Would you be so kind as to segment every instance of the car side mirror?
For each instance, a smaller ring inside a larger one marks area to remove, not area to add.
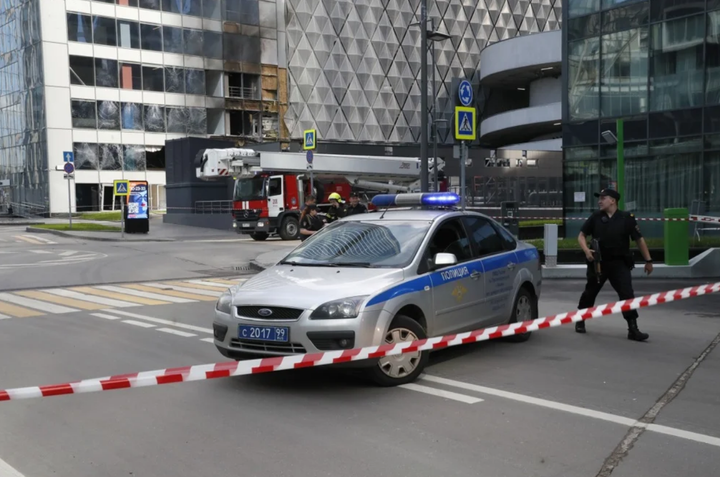
[[[434,256],[432,263],[432,268],[436,269],[454,265],[458,264],[457,258],[454,254],[450,253],[439,253]]]

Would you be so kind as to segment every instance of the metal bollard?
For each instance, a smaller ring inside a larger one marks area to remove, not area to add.
[[[545,266],[548,267],[557,267],[558,240],[558,225],[554,224],[544,224],[544,244]]]

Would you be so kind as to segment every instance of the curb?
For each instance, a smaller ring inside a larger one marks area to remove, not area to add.
[[[116,238],[95,237],[84,235],[75,235],[62,231],[30,227],[26,227],[27,232],[50,234],[63,237],[87,240],[107,242],[120,242],[124,243],[143,242],[175,242],[175,239],[145,239],[123,240],[122,238],[114,239]]]
[[[249,263],[249,268],[259,272],[265,271],[267,267],[262,265],[256,261],[252,259]]]
[[[47,224],[44,222],[18,222],[14,223],[8,222],[0,222],[0,226],[27,226],[42,225]]]

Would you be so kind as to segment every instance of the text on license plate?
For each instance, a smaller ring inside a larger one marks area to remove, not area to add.
[[[239,339],[264,341],[281,342],[289,342],[289,328],[285,327],[266,326],[239,325]]]

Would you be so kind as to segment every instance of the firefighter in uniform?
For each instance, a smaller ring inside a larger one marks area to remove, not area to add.
[[[330,207],[326,213],[326,222],[329,224],[344,217],[345,217],[345,208],[342,204],[342,198],[339,193],[335,192],[330,194],[328,198],[330,203]]]
[[[634,298],[631,275],[631,271],[634,267],[634,261],[630,248],[630,237],[636,243],[645,261],[645,273],[652,274],[653,267],[650,254],[634,215],[625,211],[618,210],[619,193],[614,190],[606,189],[594,195],[598,198],[599,210],[593,213],[583,225],[578,240],[587,260],[587,283],[579,301],[578,309],[583,309],[593,307],[597,296],[607,279],[618,294],[621,301]],[[650,336],[640,331],[637,325],[638,314],[636,310],[622,312],[628,324],[628,340],[645,341]],[[580,321],[574,326],[577,333],[585,333],[585,321]],[[592,236],[594,249],[588,247],[586,236]]]
[[[345,215],[348,216],[359,214],[367,213],[367,207],[359,202],[359,194],[353,191],[350,195],[350,205],[347,207]]]

